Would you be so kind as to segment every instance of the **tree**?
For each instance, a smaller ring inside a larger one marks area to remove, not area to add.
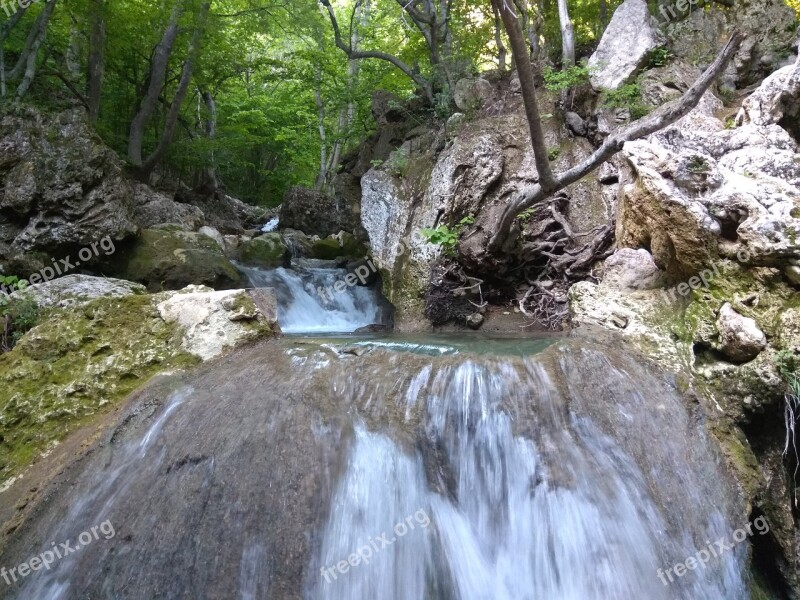
[[[187,56],[183,63],[178,84],[166,117],[163,131],[156,147],[146,159],[142,161],[142,145],[144,129],[150,118],[163,88],[168,64],[178,32],[178,21],[184,9],[180,3],[175,5],[165,32],[155,52],[150,73],[150,84],[139,111],[132,121],[129,142],[129,157],[138,170],[140,176],[145,180],[164,156],[171,142],[183,102],[187,94],[199,48],[212,0],[205,0],[201,5],[189,46]]]
[[[620,131],[609,135],[605,142],[584,161],[565,172],[555,175],[551,169],[543,133],[529,54],[518,18],[507,0],[492,0],[502,18],[510,43],[514,62],[517,67],[539,182],[517,194],[503,210],[499,218],[493,223],[482,223],[485,233],[482,241],[492,254],[500,251],[507,239],[514,220],[521,212],[534,206],[589,174],[621,150],[626,142],[639,139],[662,129],[680,119],[696,106],[703,95],[724,69],[738,49],[744,38],[742,33],[734,31],[720,53],[714,61],[681,98],[666,105]],[[482,243],[478,236],[471,236],[470,242],[472,246]]]
[[[567,68],[575,65],[575,44],[574,31],[567,4],[567,0],[557,0],[562,43],[562,67]]]
[[[105,0],[91,0],[90,6],[92,11],[88,62],[87,71],[87,97],[89,116],[92,123],[96,122],[99,116],[103,80],[105,65],[105,45],[106,37],[105,14]]]

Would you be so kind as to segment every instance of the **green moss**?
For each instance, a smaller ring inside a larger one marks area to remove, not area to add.
[[[118,277],[145,284],[151,292],[180,289],[191,284],[201,284],[208,285],[216,289],[242,288],[243,280],[241,275],[223,253],[218,244],[207,236],[193,232],[157,230],[144,230],[131,246],[121,251],[117,268],[113,271]]]
[[[310,256],[317,259],[330,260],[342,257],[357,259],[363,258],[367,254],[368,250],[364,245],[357,241],[353,235],[348,233],[345,233],[338,237],[333,236],[317,241],[313,242],[310,251]]]
[[[12,351],[0,357],[0,482],[16,474],[54,442],[60,440],[92,418],[106,411],[160,371],[196,364],[199,360],[180,350],[180,331],[159,318],[151,297],[139,295],[113,299],[101,298],[81,307],[54,310],[44,322],[30,331]]]
[[[288,250],[280,234],[276,233],[268,233],[266,234],[241,244],[238,251],[240,260],[245,263],[252,265],[269,268],[279,267],[284,265],[288,257]]]

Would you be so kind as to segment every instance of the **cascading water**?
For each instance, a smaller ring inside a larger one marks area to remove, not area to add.
[[[256,267],[239,266],[254,287],[269,287],[275,290],[278,302],[279,322],[284,333],[334,333],[349,332],[374,324],[385,324],[389,317],[382,305],[379,291],[372,287],[344,284],[348,272],[346,269],[317,266],[314,261],[299,261],[294,261],[293,268],[264,269]]]
[[[114,524],[116,536],[95,542],[0,591],[16,599],[139,598],[361,600],[668,600],[747,600],[746,545],[740,545],[666,586],[657,574],[745,524],[734,520],[740,509],[702,424],[686,410],[674,385],[627,355],[584,340],[520,341],[513,355],[497,350],[508,346],[474,338],[465,345],[385,339],[360,341],[361,353],[350,353],[354,341],[286,339],[243,349],[178,381],[144,389],[106,442],[72,470],[15,537],[0,563],[14,565],[105,520]],[[305,290],[287,271],[272,277],[287,278]]]

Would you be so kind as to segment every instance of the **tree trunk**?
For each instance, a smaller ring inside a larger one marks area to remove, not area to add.
[[[32,82],[36,69],[36,60],[39,49],[44,40],[49,22],[56,4],[56,0],[49,0],[31,28],[19,57],[14,67],[9,72],[3,71],[3,96],[6,92],[7,81],[16,79],[22,75],[22,81],[17,89],[17,97],[20,98],[24,96]],[[24,10],[20,9],[15,14],[4,29],[4,36],[7,37],[8,33],[19,20]]]
[[[142,166],[142,148],[145,129],[154,111],[164,85],[169,60],[178,32],[178,21],[183,11],[181,4],[181,0],[177,0],[170,17],[168,24],[151,60],[151,67],[149,77],[149,86],[142,100],[138,111],[131,122],[128,149],[128,157],[135,166]]]
[[[498,66],[500,73],[505,73],[507,60],[507,50],[503,42],[502,35],[502,24],[496,6],[493,5],[494,21],[494,28],[495,42],[498,53]]]
[[[216,103],[212,93],[208,91],[202,92],[198,89],[198,113],[200,112],[199,103],[201,98],[205,108],[206,116],[204,130],[203,132],[207,140],[214,140],[216,136],[217,122],[217,112]],[[219,182],[216,169],[216,163],[215,154],[212,148],[209,159],[210,163],[208,166],[201,170],[199,180],[196,189],[203,193],[212,194],[219,186]]]
[[[105,9],[104,0],[92,0],[92,16],[89,47],[87,83],[87,98],[89,105],[89,117],[91,122],[95,123],[99,116],[102,87],[104,75],[104,53],[106,37],[105,20],[104,13]]]
[[[575,65],[575,46],[573,26],[570,17],[568,9],[567,0],[558,0],[558,8],[562,42],[562,68],[567,68]]]
[[[325,123],[325,109],[321,89],[322,81],[321,66],[317,64],[316,71],[316,78],[315,99],[318,115],[318,127],[320,138],[320,165],[318,174],[315,185],[316,191],[321,191],[325,184],[327,177],[327,168],[328,164],[327,153],[327,137]]]
[[[603,144],[581,163],[556,176],[550,170],[545,143],[540,123],[531,67],[525,48],[518,22],[511,9],[505,8],[505,0],[493,0],[499,9],[511,43],[513,57],[518,70],[539,178],[539,182],[519,192],[506,206],[498,222],[481,226],[489,235],[487,250],[489,254],[502,249],[514,221],[521,212],[534,206],[592,172],[622,149],[626,142],[642,138],[664,128],[680,119],[693,109],[730,61],[742,43],[744,36],[738,31],[734,31],[723,49],[714,61],[681,98],[663,106],[646,117],[633,123],[623,130],[608,136]],[[469,244],[481,244],[476,235]]]
[[[187,57],[184,61],[178,86],[165,122],[164,129],[156,149],[144,162],[139,170],[140,175],[143,179],[147,178],[157,164],[161,161],[170,145],[179,116],[181,107],[187,94],[194,66],[210,9],[213,0],[208,0],[202,4],[189,47]]]

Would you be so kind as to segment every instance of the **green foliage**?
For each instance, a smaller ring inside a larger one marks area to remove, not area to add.
[[[736,92],[732,88],[720,86],[717,91],[717,94],[725,107],[731,106],[736,99]]]
[[[557,160],[560,155],[561,150],[557,147],[548,150],[548,160],[551,162],[555,162],[553,161]]]
[[[724,128],[727,129],[732,129],[736,128],[736,121],[734,116],[729,116],[725,121]]]
[[[587,83],[592,72],[585,62],[579,65],[573,66],[563,70],[557,71],[548,66],[545,67],[542,74],[545,82],[545,87],[550,91],[559,91],[571,89]]]
[[[533,216],[535,212],[535,208],[531,207],[522,212],[517,215],[517,219],[518,219],[523,222],[527,221],[529,219]]]
[[[34,327],[38,319],[39,311],[37,304],[30,294],[22,294],[12,299],[9,294],[26,289],[28,282],[15,276],[0,275],[0,325],[0,353],[9,351],[27,331]]]
[[[390,155],[389,159],[385,164],[388,171],[395,176],[401,178],[406,176],[409,162],[409,155],[408,151],[405,147],[401,147]]]
[[[422,228],[421,233],[426,240],[435,245],[441,246],[446,254],[453,255],[461,232],[465,227],[474,223],[474,217],[470,215],[463,218],[452,228],[445,225],[441,225],[435,229],[427,228]]]
[[[646,115],[650,109],[642,102],[641,88],[638,82],[621,86],[614,90],[604,90],[602,96],[602,106],[609,108],[621,108],[629,111],[632,119],[637,119]]]
[[[785,349],[778,352],[775,361],[778,371],[787,386],[788,393],[800,398],[800,374],[798,374],[798,366],[799,368],[798,358],[792,350]]]
[[[649,53],[647,59],[649,68],[656,68],[665,66],[674,56],[669,50],[668,48],[662,46],[654,49]]]
[[[707,173],[711,169],[708,163],[703,157],[697,156],[693,156],[688,163],[687,168],[690,173],[699,174]]]

